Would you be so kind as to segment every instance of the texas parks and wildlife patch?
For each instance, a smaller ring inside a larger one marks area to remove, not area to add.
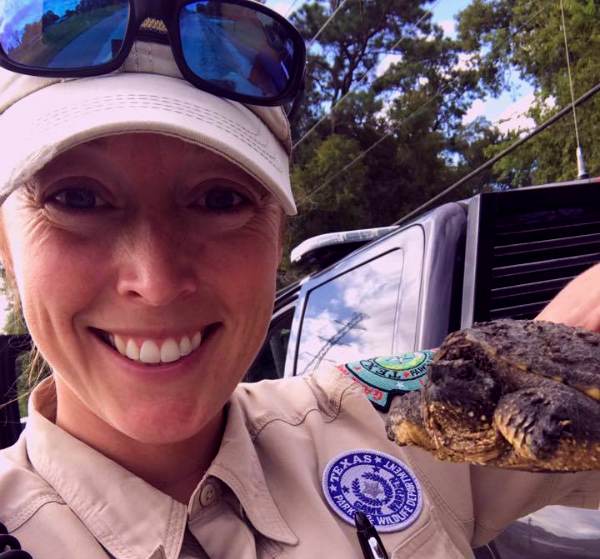
[[[323,473],[322,484],[324,495],[330,507],[344,520],[354,526],[354,512],[360,511],[367,515],[371,522],[378,531],[389,532],[403,530],[412,524],[420,515],[423,504],[422,490],[416,477],[407,465],[395,457],[375,450],[358,449],[345,452],[333,458],[327,465]]]

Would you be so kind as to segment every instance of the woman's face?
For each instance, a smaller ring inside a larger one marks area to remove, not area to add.
[[[97,140],[77,147],[57,157],[37,175],[31,186],[14,192],[2,208],[3,223],[12,267],[30,334],[55,373],[58,399],[57,421],[78,430],[101,421],[136,441],[161,444],[183,440],[196,434],[215,419],[262,344],[273,305],[276,269],[280,258],[281,211],[271,195],[235,165],[206,150],[174,138],[153,134],[129,134]]]

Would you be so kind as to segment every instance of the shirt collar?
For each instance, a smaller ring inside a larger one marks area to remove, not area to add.
[[[176,559],[179,555],[188,519],[195,512],[204,480],[198,485],[191,498],[188,507],[178,502],[52,423],[56,413],[56,395],[53,380],[48,378],[34,390],[30,398],[26,435],[28,455],[34,468],[56,491],[96,538],[112,555],[124,559],[153,559],[161,557]],[[240,406],[236,404],[235,392],[228,407],[227,421],[221,446],[205,477],[212,476],[226,484],[238,500],[246,516],[255,529],[267,538],[291,545],[297,545],[298,539],[281,515],[269,491],[259,459]]]
[[[54,385],[51,379],[47,379],[34,390],[30,398],[26,435],[28,455],[34,468],[57,492],[98,541],[114,556],[125,559],[152,559],[164,556],[168,559],[178,558],[187,521],[186,507],[55,425],[52,420],[56,414],[56,397]]]
[[[265,537],[289,545],[296,545],[299,540],[282,516],[269,490],[259,458],[241,407],[234,392],[228,406],[226,427],[220,448],[206,475],[216,477],[228,486],[238,500],[246,516],[254,528]],[[199,486],[190,500],[190,514],[193,515],[198,502]]]

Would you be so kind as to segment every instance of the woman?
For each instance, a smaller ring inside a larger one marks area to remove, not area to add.
[[[377,478],[387,487],[403,483],[405,499],[381,537],[392,557],[466,557],[472,546],[491,538],[513,519],[552,501],[598,507],[600,479],[595,473],[565,476],[531,475],[436,462],[420,450],[398,448],[386,439],[382,421],[359,390],[332,369],[311,377],[238,386],[260,347],[270,318],[285,213],[294,213],[287,166],[290,142],[287,122],[281,108],[251,108],[198,89],[183,79],[169,46],[155,43],[156,36],[136,43],[117,73],[68,81],[2,72],[0,130],[7,139],[0,172],[2,261],[14,284],[34,343],[50,366],[53,375],[33,390],[27,427],[19,442],[0,454],[0,519],[34,558],[149,558],[361,557],[353,524],[338,511],[331,484],[356,463],[373,467],[372,502],[379,500]],[[561,319],[561,308],[549,309],[546,319]],[[574,325],[582,319],[578,314],[569,317]],[[576,285],[574,297],[584,299]]]

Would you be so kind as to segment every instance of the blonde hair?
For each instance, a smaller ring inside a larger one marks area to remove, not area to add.
[[[10,334],[28,334],[28,329],[24,318],[21,301],[19,296],[11,258],[7,243],[2,215],[0,210],[0,255],[7,294],[11,311],[12,322],[10,326]],[[6,405],[27,398],[34,388],[45,378],[51,374],[51,369],[32,340],[30,349],[21,361],[25,364],[17,376],[16,382],[17,392],[16,397],[3,404]]]

